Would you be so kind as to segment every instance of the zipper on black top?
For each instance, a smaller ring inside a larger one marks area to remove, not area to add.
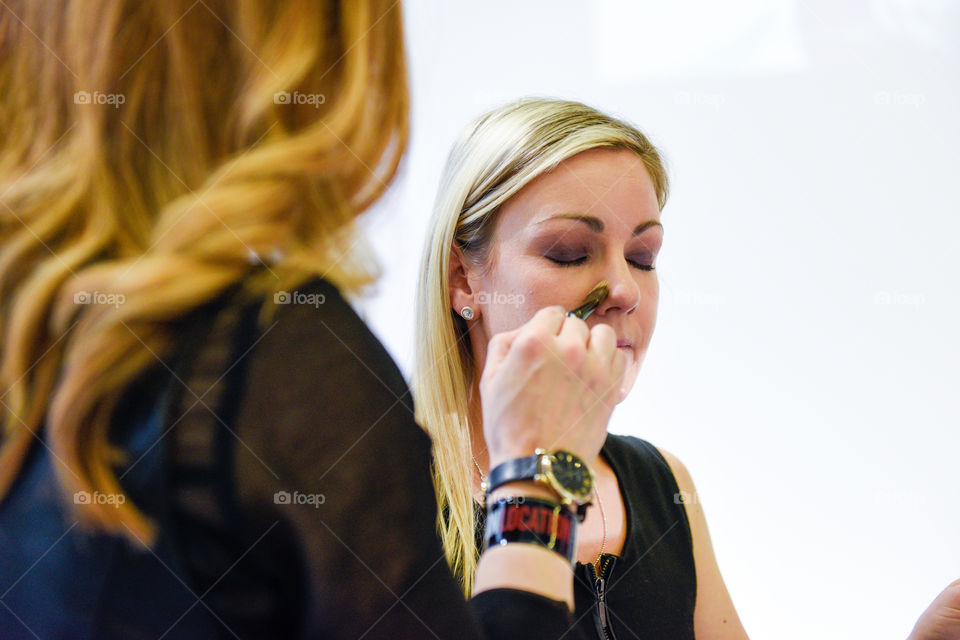
[[[611,569],[615,559],[614,555],[604,554],[599,560],[599,573],[596,565],[590,565],[594,581],[594,589],[597,602],[594,611],[594,619],[597,632],[600,638],[604,640],[616,640],[612,627],[606,600],[606,584],[609,579]]]

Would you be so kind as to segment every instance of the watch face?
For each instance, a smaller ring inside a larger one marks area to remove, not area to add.
[[[577,456],[569,452],[560,450],[551,455],[551,467],[552,473],[558,484],[562,487],[580,502],[588,501],[592,494],[594,481],[591,472],[585,463]]]

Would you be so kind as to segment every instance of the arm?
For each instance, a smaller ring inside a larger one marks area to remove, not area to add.
[[[697,498],[684,503],[692,533],[697,582],[697,599],[694,617],[695,634],[698,640],[748,640],[747,634],[743,627],[721,575],[714,553],[704,513],[692,479],[687,469],[677,457],[665,450],[657,448],[668,462],[681,492]]]
[[[401,374],[378,341],[329,285],[311,291],[325,293],[326,301],[317,308],[299,304],[279,309],[275,323],[253,350],[237,422],[240,442],[235,447],[243,510],[255,516],[262,531],[279,522],[276,529],[290,532],[285,542],[300,560],[301,637],[361,637],[370,639],[514,637],[520,627],[528,637],[556,638],[567,631],[571,616],[562,602],[526,591],[500,588],[511,583],[500,578],[468,604],[447,566],[435,529],[436,507],[430,475],[430,440],[414,421],[412,400]],[[548,552],[529,548],[527,554],[548,554],[539,564],[563,563]],[[296,504],[295,495],[319,497],[309,502]],[[275,493],[292,496],[288,502],[276,502]],[[499,574],[517,573],[515,568],[499,567]],[[565,579],[572,585],[568,566]]]
[[[960,637],[960,580],[956,580],[947,586],[934,600],[918,620],[908,640],[954,640]]]

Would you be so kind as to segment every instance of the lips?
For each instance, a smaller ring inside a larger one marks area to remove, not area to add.
[[[632,343],[628,340],[624,339],[619,339],[617,343],[617,347],[620,348],[628,348],[632,349],[633,347]]]

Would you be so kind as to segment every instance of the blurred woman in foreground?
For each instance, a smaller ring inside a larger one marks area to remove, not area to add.
[[[443,561],[429,474],[430,442],[414,421],[409,391],[396,366],[346,301],[376,277],[376,268],[353,229],[355,219],[384,193],[407,146],[409,110],[400,6],[370,1],[6,0],[0,11],[0,463],[0,637],[9,638],[368,638],[557,637],[568,628],[573,595],[569,559],[542,546],[506,543],[482,556],[478,568],[479,592],[469,607]],[[508,462],[548,442],[577,453],[602,429],[611,404],[574,432],[563,418],[535,432],[519,428],[529,405],[543,393],[569,394],[582,381],[562,380],[566,357],[597,362],[588,385],[617,384],[624,362],[614,347],[588,350],[577,323],[548,308],[518,342],[564,343],[526,357],[520,365],[556,374],[500,410],[501,420],[487,424],[490,456]],[[506,514],[526,498],[556,507],[554,522],[569,516],[555,492],[518,480],[491,497]],[[504,385],[504,374],[491,366],[489,384]],[[516,359],[505,342],[499,357]]]

